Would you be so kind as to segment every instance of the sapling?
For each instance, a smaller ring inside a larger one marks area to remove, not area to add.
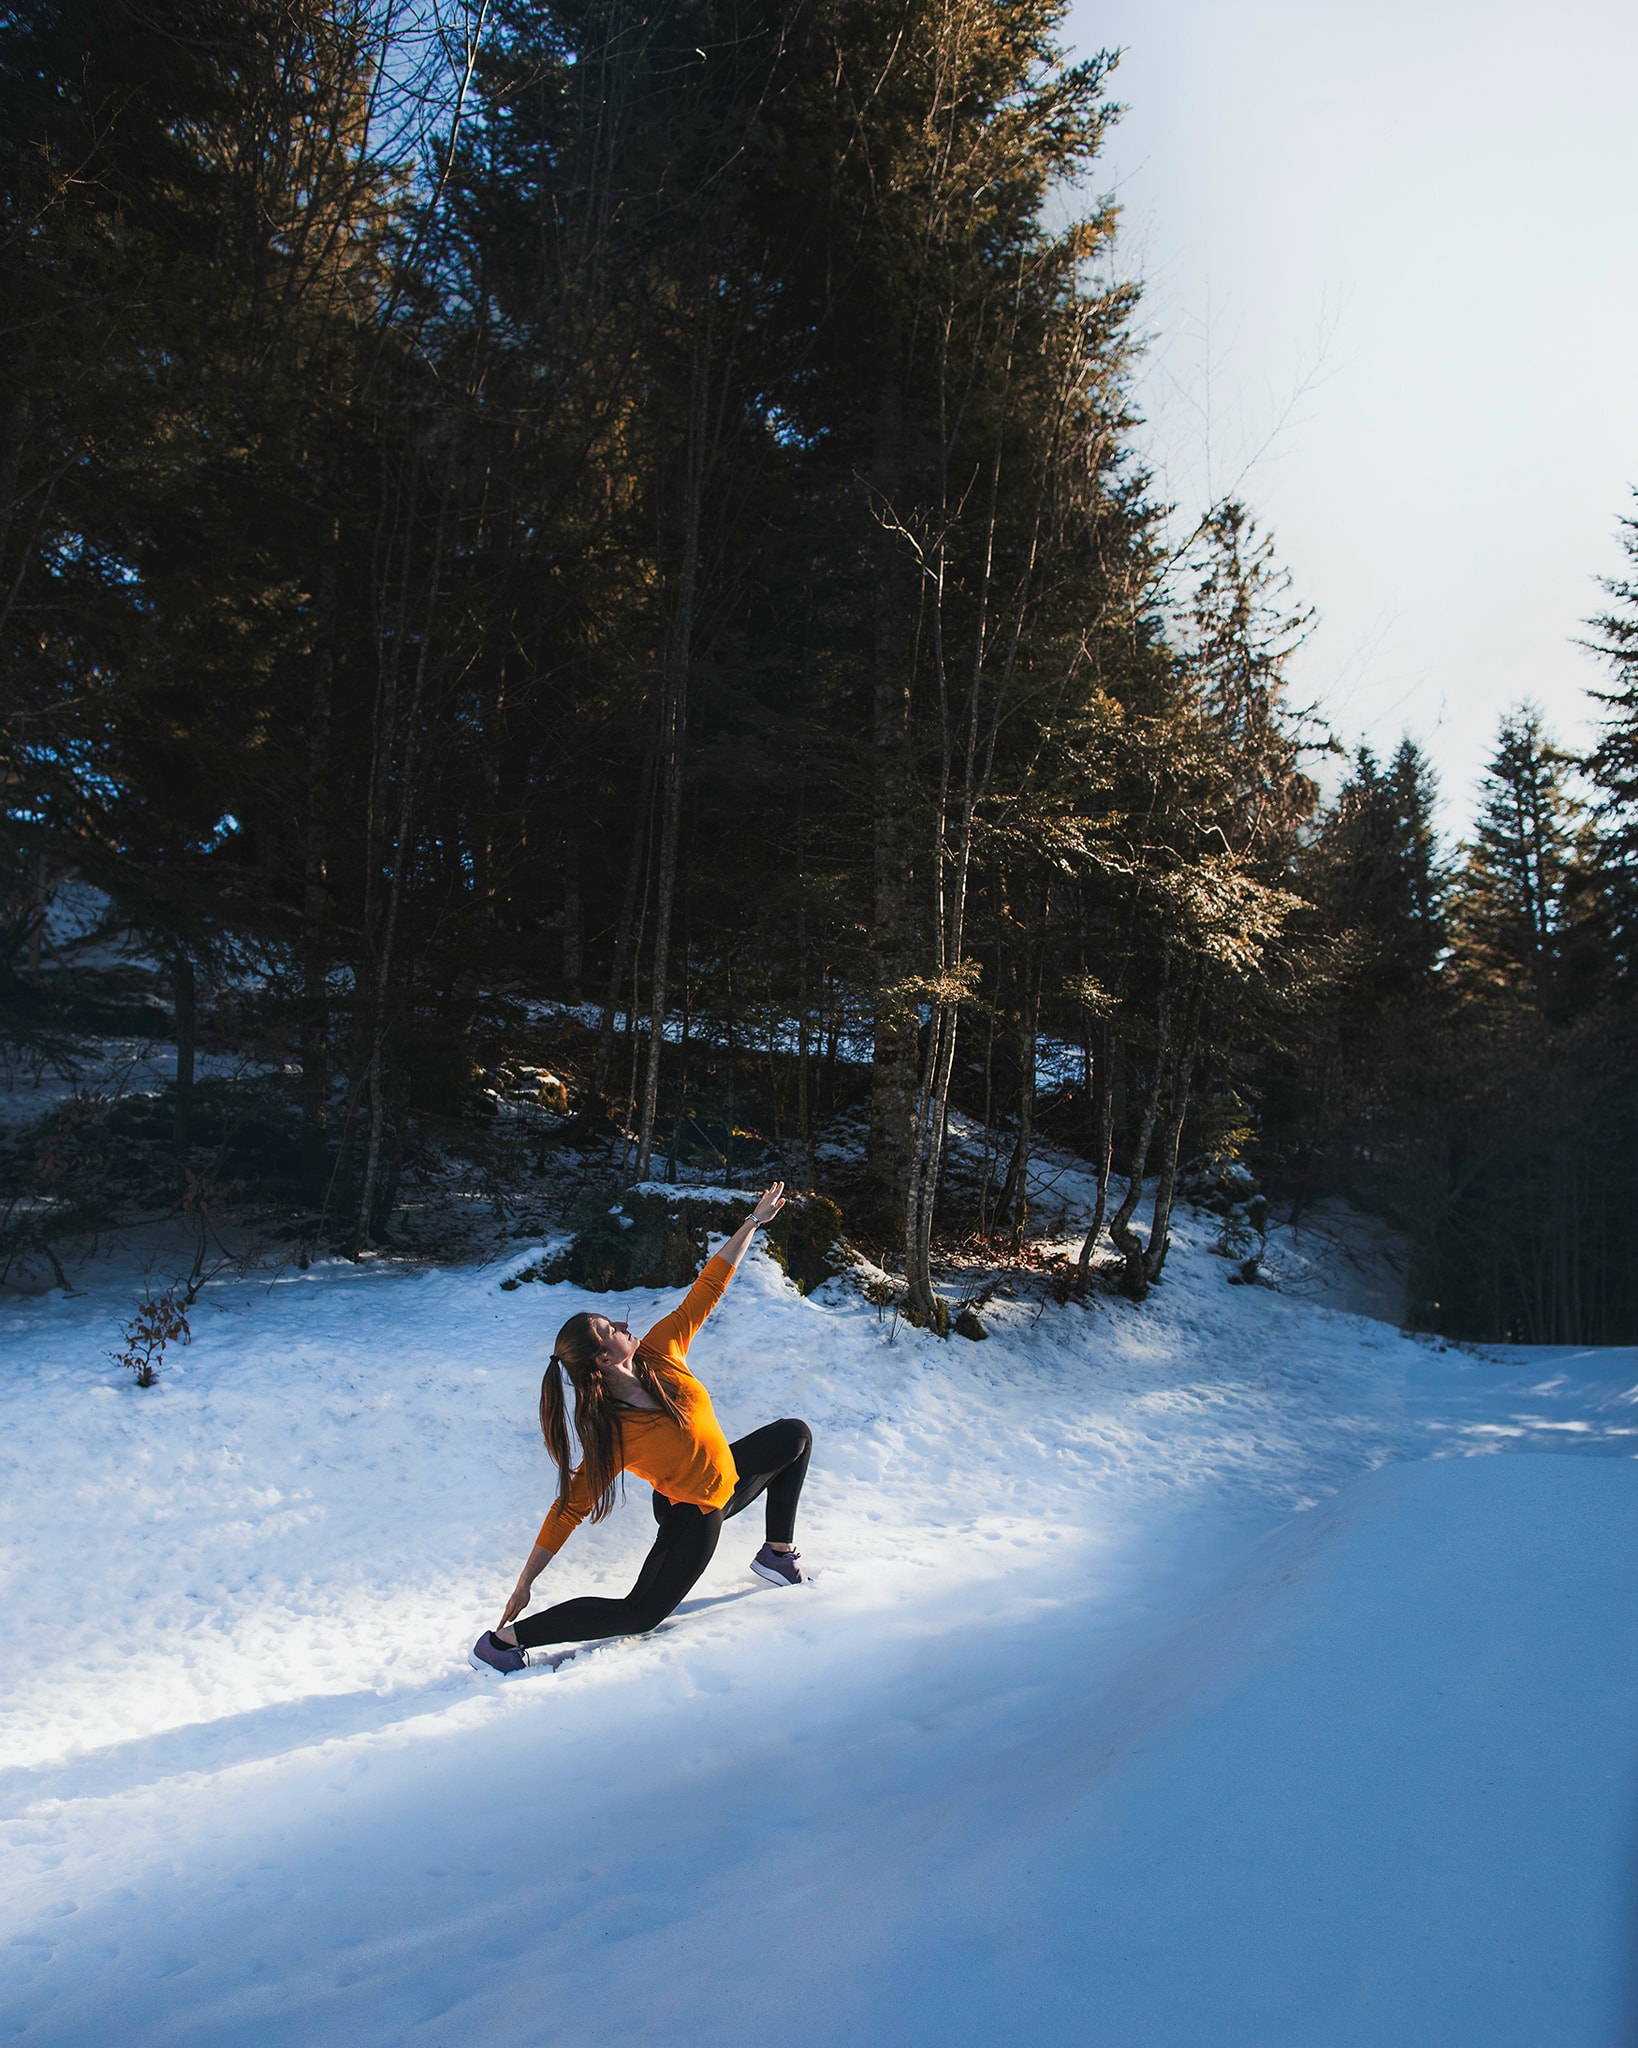
[[[185,1305],[173,1287],[156,1294],[149,1292],[140,1297],[133,1317],[122,1327],[124,1348],[111,1354],[116,1363],[133,1374],[136,1386],[147,1388],[155,1384],[166,1349],[172,1342],[185,1345],[192,1340]]]

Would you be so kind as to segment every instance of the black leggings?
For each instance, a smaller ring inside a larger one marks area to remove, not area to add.
[[[765,1492],[767,1540],[788,1543],[793,1535],[796,1510],[813,1442],[806,1424],[786,1417],[758,1429],[730,1446],[739,1478],[731,1500],[721,1509],[709,1510],[654,1494],[653,1505],[659,1531],[630,1593],[622,1599],[583,1597],[560,1603],[514,1624],[517,1643],[526,1648],[646,1632],[674,1611],[702,1575],[715,1552],[722,1524]]]

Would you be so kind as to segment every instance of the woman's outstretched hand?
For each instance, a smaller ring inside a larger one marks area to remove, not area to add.
[[[758,1227],[770,1221],[784,1205],[783,1182],[776,1182],[761,1194],[752,1211],[722,1247],[719,1256],[725,1258],[731,1267],[737,1267],[743,1258]]]

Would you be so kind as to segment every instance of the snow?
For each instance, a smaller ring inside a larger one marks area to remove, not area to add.
[[[14,1072],[0,1091],[0,1130],[15,1130],[33,1124],[79,1093],[114,1101],[159,1094],[176,1080],[177,1050],[174,1040],[141,1038],[99,1038],[59,1065],[36,1061],[26,1077]],[[195,1057],[195,1080],[240,1080],[267,1069],[240,1056],[198,1050]]]
[[[1630,1936],[1638,1665],[1638,1470],[1631,1465],[1540,1457],[1400,1463],[1356,1482],[1261,1545],[1236,1577],[1232,1610],[1212,1612],[1142,1668],[1143,1691],[1128,1704],[1128,1748],[1113,1770],[1072,1773],[1075,1805],[1029,1844],[1032,1881],[1055,1865],[1059,1890],[1083,1908],[1059,1991],[1104,2028],[1094,2038],[1179,2042],[1209,2038],[1237,2042],[1613,2042],[1622,2037]],[[1004,1888],[1021,1860],[1012,1847],[994,1874]]]
[[[576,1290],[498,1285],[541,1253],[446,1272],[338,1264],[207,1291],[156,1389],[138,1392],[107,1361],[136,1282],[110,1267],[81,1295],[1,1304],[0,2038],[53,2045],[631,2042],[681,2048],[746,2032],[787,2044],[1144,2043],[1145,2047],[1597,2043],[1619,2038],[1638,1751],[1629,1709],[1638,1676],[1638,1354],[1448,1350],[1335,1307],[1314,1245],[1278,1237],[1269,1265],[1291,1288],[1227,1286],[1213,1219],[1182,1216],[1165,1283],[1143,1306],[993,1300],[983,1345],[911,1331],[838,1279],[804,1299],[753,1252],[694,1353],[731,1436],[782,1413],[812,1422],[817,1444],[798,1538],[813,1584],[775,1591],[745,1573],[761,1527],[733,1523],[696,1595],[664,1630],[501,1683],[466,1669],[465,1646],[496,1614],[552,1490],[532,1416],[544,1354]],[[544,1599],[627,1588],[653,1526],[641,1485],[606,1524],[580,1531],[540,1586]],[[636,1326],[673,1297],[630,1294],[620,1304]]]

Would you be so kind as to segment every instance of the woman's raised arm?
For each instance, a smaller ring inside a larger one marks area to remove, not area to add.
[[[776,1181],[760,1195],[749,1216],[724,1244],[717,1255],[726,1260],[735,1270],[748,1249],[756,1228],[769,1222],[784,1205],[783,1181]]]

